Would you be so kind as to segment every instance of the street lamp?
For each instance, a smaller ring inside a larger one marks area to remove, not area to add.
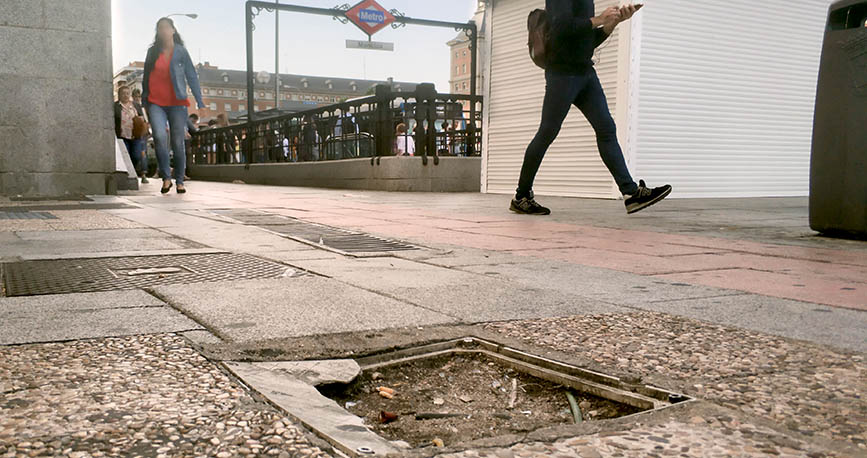
[[[173,13],[175,14],[170,14],[165,17],[180,16],[185,16],[192,19],[197,19],[198,15],[199,14],[191,13]]]

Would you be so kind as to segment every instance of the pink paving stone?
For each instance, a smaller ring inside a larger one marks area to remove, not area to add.
[[[763,295],[867,311],[867,287],[862,283],[850,283],[842,281],[823,280],[805,276],[790,275],[779,273],[758,271],[746,269],[727,270],[661,275],[656,278],[693,284],[744,291]]]
[[[807,276],[824,280],[849,282],[867,284],[867,268],[860,266],[844,264],[836,264],[798,259],[784,258],[773,256],[734,252],[725,252],[711,255],[692,255],[677,257],[678,261],[683,262],[684,266],[683,272],[699,270],[740,268],[783,273],[788,275]]]

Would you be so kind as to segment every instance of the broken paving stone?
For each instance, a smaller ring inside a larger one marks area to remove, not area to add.
[[[470,403],[474,401],[475,400],[471,397],[466,395],[463,395],[459,397],[460,400],[465,403]]]

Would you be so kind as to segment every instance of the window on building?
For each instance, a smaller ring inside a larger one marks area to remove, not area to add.
[[[219,95],[223,95],[224,93],[225,92],[221,89],[218,89],[217,94]]]
[[[259,95],[259,97],[264,97],[265,95],[265,93],[264,92],[260,92]]]
[[[217,103],[215,102],[211,102],[209,108],[211,109],[209,110],[216,111],[217,109]]]
[[[238,91],[237,90],[233,90],[232,92],[232,96],[236,96],[238,95]]]
[[[223,74],[222,78],[224,83],[228,83],[229,81],[229,76],[227,74]]]
[[[465,82],[462,84],[462,88],[465,90],[466,90],[468,86],[467,82]]]
[[[209,90],[208,88],[204,88],[203,90],[203,94],[207,95],[208,93],[209,95]]]
[[[466,64],[463,64],[462,67],[462,73],[465,74],[466,74],[467,70],[466,69]]]
[[[465,49],[463,52],[463,57],[466,57],[467,56],[467,52]]]
[[[459,53],[457,52],[455,52],[455,58],[459,58]]]
[[[245,105],[240,105],[239,107],[239,111],[242,112],[246,112],[247,109]]]
[[[228,103],[226,104],[225,105],[225,111],[227,112],[231,112],[232,110],[232,104]]]
[[[459,84],[455,84],[455,92],[456,92],[460,90]]]
[[[457,65],[455,68],[454,74],[459,74],[459,68]]]

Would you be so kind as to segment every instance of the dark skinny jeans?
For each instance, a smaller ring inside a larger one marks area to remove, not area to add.
[[[550,70],[546,71],[546,92],[543,104],[541,126],[526,151],[517,191],[517,198],[527,197],[531,195],[534,180],[546,152],[557,136],[570,109],[573,104],[580,109],[595,131],[599,151],[604,163],[615,180],[621,193],[625,195],[630,195],[636,192],[638,187],[631,177],[617,139],[615,123],[610,113],[604,91],[593,67],[582,74],[574,75],[555,72]]]

